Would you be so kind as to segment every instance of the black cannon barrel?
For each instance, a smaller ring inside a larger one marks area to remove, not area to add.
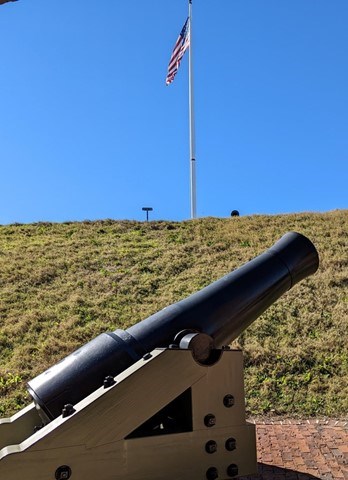
[[[105,376],[115,376],[137,361],[146,353],[158,347],[166,347],[173,342],[175,337],[180,331],[187,330],[204,333],[212,337],[216,348],[230,343],[273,303],[283,294],[301,280],[312,274],[317,270],[319,263],[318,253],[310,240],[297,232],[288,232],[273,247],[241,267],[189,297],[166,308],[124,331],[120,330],[100,335],[28,383],[28,390],[46,421],[53,419],[60,415],[65,404],[75,404],[102,385]]]

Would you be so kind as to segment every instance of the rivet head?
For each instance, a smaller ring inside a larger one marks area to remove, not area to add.
[[[76,412],[72,404],[66,404],[62,410],[62,417],[65,418],[70,416],[74,413]]]
[[[105,378],[103,384],[104,388],[108,388],[116,384],[116,381],[115,381],[113,376],[108,376],[106,377]]]
[[[55,475],[56,480],[68,480],[71,476],[72,472],[70,467],[66,465],[62,465],[64,466],[61,466],[56,470]]]
[[[212,467],[207,470],[206,475],[207,480],[216,480],[218,477],[218,472],[217,468],[213,467]]]
[[[212,454],[216,452],[217,450],[217,443],[213,440],[211,440],[207,442],[205,446],[205,449],[207,453]]]
[[[238,475],[238,466],[234,464],[231,464],[227,469],[227,473],[229,477],[234,477]]]
[[[207,414],[204,418],[204,423],[206,427],[212,427],[216,425],[216,417],[212,414]]]
[[[226,394],[223,400],[223,403],[226,408],[232,408],[230,407],[234,406],[235,402],[234,396],[230,394],[227,395]]]
[[[225,446],[226,450],[230,451],[234,451],[236,448],[236,441],[235,439],[231,437],[232,438],[227,439],[225,443]]]

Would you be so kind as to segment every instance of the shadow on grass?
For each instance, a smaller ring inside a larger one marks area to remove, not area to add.
[[[323,480],[324,477],[314,476],[310,474],[301,472],[291,469],[284,468],[262,463],[258,463],[258,474],[255,475],[239,477],[239,480]]]

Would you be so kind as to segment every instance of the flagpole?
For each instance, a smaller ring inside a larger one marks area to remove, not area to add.
[[[189,0],[189,29],[190,35],[189,58],[189,127],[190,149],[190,185],[191,207],[191,219],[196,218],[196,169],[195,146],[195,128],[194,109],[193,74],[192,32],[192,0]]]

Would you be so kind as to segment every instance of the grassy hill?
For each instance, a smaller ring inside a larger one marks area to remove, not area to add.
[[[245,352],[247,409],[250,415],[348,416],[348,257],[347,253],[348,211],[336,211],[324,214],[237,217],[226,219],[208,218],[178,223],[171,222],[95,221],[0,226],[0,416],[8,416],[31,401],[26,392],[24,383],[100,333],[118,328],[126,328],[164,307],[187,296],[229,272],[264,251],[287,231],[295,230],[309,237],[317,247],[321,261],[320,270],[285,295],[239,337],[238,342]]]

